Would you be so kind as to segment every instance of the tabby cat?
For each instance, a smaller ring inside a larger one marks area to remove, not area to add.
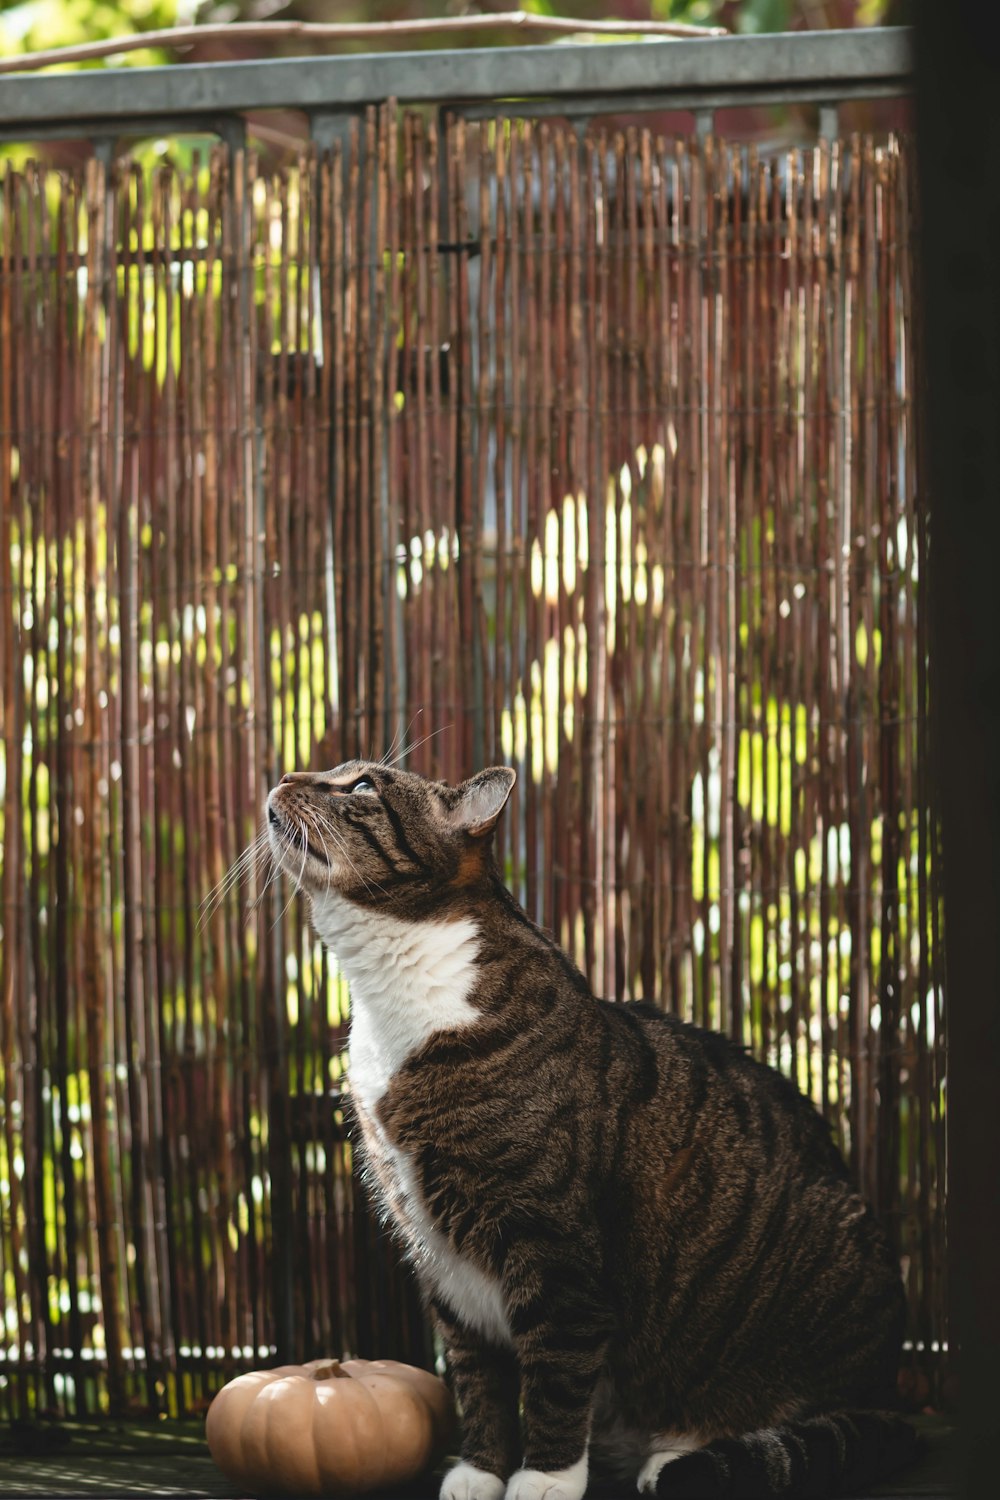
[[[892,1403],[904,1311],[898,1269],[873,1214],[852,1189],[825,1124],[792,1084],[719,1035],[687,1025],[647,1005],[597,1000],[570,959],[530,921],[500,880],[490,838],[516,778],[512,770],[491,767],[454,788],[375,762],[352,761],[323,774],[286,774],[268,798],[269,837],[276,860],[310,897],[313,923],[350,982],[350,1083],[366,1182],[405,1244],[441,1333],[463,1422],[462,1460],[443,1479],[441,1500],[578,1500],[600,1470],[660,1497],[818,1495],[868,1480],[908,1456],[915,1439],[907,1424],[879,1409]]]

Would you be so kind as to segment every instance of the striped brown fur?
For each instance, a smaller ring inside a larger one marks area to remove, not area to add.
[[[286,777],[268,799],[273,851],[311,897],[314,925],[341,961],[352,991],[352,1093],[368,1184],[411,1253],[443,1337],[464,1424],[463,1463],[443,1481],[447,1500],[578,1500],[601,1458],[656,1494],[824,1494],[840,1482],[868,1479],[910,1451],[910,1430],[877,1411],[892,1402],[903,1311],[899,1274],[880,1226],[853,1190],[824,1123],[791,1083],[726,1040],[643,1005],[600,1001],[562,950],[530,921],[501,883],[490,838],[515,778],[496,767],[454,789],[378,763],[351,762],[325,774]]]

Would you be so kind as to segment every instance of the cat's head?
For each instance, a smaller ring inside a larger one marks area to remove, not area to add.
[[[516,779],[514,770],[503,767],[485,769],[454,788],[378,762],[350,761],[323,773],[287,773],[269,795],[266,806],[271,850],[284,871],[314,898],[331,893],[368,907],[403,912],[426,909],[454,892],[471,890],[492,872],[491,836]]]

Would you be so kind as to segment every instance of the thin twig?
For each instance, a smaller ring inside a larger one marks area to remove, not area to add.
[[[586,20],[555,16],[541,16],[520,11],[365,23],[249,22],[172,27],[65,47],[51,48],[0,59],[0,73],[31,71],[49,66],[88,61],[152,48],[185,48],[207,41],[301,40],[308,42],[333,42],[356,39],[431,35],[438,33],[512,29],[564,34],[591,34],[617,37],[638,35],[688,39],[727,35],[726,29],[671,22],[618,20]]]

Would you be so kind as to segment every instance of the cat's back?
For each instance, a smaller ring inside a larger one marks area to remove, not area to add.
[[[602,1011],[628,1050],[637,1038],[649,1053],[643,1070],[656,1078],[622,1114],[618,1172],[623,1200],[622,1223],[637,1223],[644,1239],[655,1234],[661,1244],[683,1243],[689,1265],[717,1263],[733,1275],[741,1262],[761,1270],[765,1263],[781,1264],[783,1275],[791,1274],[797,1255],[805,1277],[824,1246],[831,1264],[839,1258],[854,1265],[862,1254],[874,1249],[879,1261],[889,1264],[884,1239],[872,1214],[854,1190],[828,1125],[793,1082],[725,1037],[682,1021],[645,1004],[603,1005]]]
[[[898,1275],[886,1238],[869,1209],[855,1192],[827,1125],[794,1084],[726,1039],[643,1005],[607,1005],[601,1009],[627,1048],[637,1036],[656,1059],[657,1089],[624,1119],[613,1212],[608,1216],[610,1257],[626,1271],[617,1281],[629,1368],[648,1368],[651,1363],[673,1369],[678,1389],[698,1391],[710,1370],[729,1369],[732,1381],[718,1378],[713,1392],[753,1413],[754,1381],[772,1364],[782,1370],[781,1383],[819,1398],[818,1378],[828,1382],[830,1396],[867,1395],[890,1384],[893,1371],[881,1352],[892,1348],[902,1310]],[[848,1335],[867,1322],[877,1336],[867,1354]],[[655,1325],[646,1314],[652,1305],[660,1310]]]
[[[682,1134],[686,1143],[703,1151],[766,1170],[781,1161],[798,1175],[816,1175],[846,1182],[845,1163],[833,1143],[830,1128],[793,1082],[775,1069],[754,1059],[745,1049],[722,1034],[693,1025],[646,1002],[601,1002],[602,1011],[619,1032],[637,1034],[656,1060],[656,1091],[650,1095],[651,1114],[670,1124],[670,1135]]]

